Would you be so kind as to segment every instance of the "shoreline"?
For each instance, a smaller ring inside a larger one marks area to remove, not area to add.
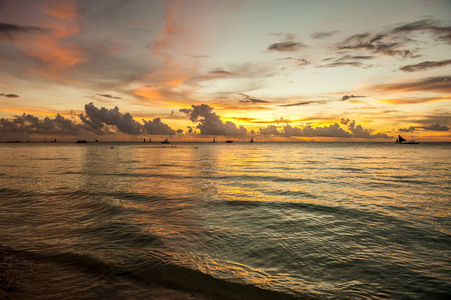
[[[35,261],[31,258],[19,252],[1,247],[0,248],[0,300],[27,299],[33,298],[38,299],[42,298],[49,299],[58,299],[58,296],[44,295],[35,292],[37,290],[29,289],[35,285],[33,282],[38,278],[35,276],[42,276],[45,271],[41,267],[42,263]],[[217,295],[213,295],[199,291],[190,291],[154,282],[147,283],[144,288],[149,293],[145,296],[155,299],[193,299],[198,300],[221,299],[228,299]],[[77,295],[78,298],[84,298],[83,295]],[[51,286],[46,287],[51,289]],[[137,285],[143,285],[139,283]]]
[[[152,275],[148,276],[108,270],[103,272],[100,268],[82,269],[72,262],[43,259],[36,255],[21,251],[12,250],[6,247],[0,246],[0,300],[29,299],[67,299],[71,298],[90,299],[99,297],[113,299],[135,299],[138,293],[140,299],[201,300],[254,299],[299,299],[293,296],[269,290],[265,290],[255,286],[222,281],[211,276],[189,269],[188,274],[178,266],[173,266],[161,271],[159,279]],[[70,275],[77,279],[74,288]]]

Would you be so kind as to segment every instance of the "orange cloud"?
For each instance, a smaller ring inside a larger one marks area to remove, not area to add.
[[[25,40],[22,39],[14,41],[23,51],[25,55],[36,58],[42,62],[39,67],[28,72],[38,74],[41,76],[64,82],[68,82],[62,71],[73,66],[78,63],[86,62],[87,60],[82,50],[69,40],[81,32],[78,22],[80,15],[75,2],[66,0],[61,1],[45,2],[39,3],[38,11],[42,12],[42,18],[36,21],[41,25],[39,27],[49,29],[44,32],[31,36]]]
[[[166,25],[159,38],[156,41],[153,50],[154,55],[165,58],[166,60],[170,60],[172,58],[168,55],[162,53],[169,45],[170,40],[172,35],[177,31],[176,18],[176,13],[180,6],[183,0],[175,0],[177,1],[172,1],[166,12],[165,19]]]
[[[451,99],[450,97],[434,97],[430,98],[426,98],[408,99],[380,99],[379,102],[381,102],[395,105],[404,104],[417,104],[433,102],[446,101],[450,101]]]
[[[28,108],[30,109],[24,108],[0,108],[0,111],[15,113],[23,114],[24,113],[31,114],[35,114],[49,116],[55,116],[58,114],[64,116],[72,116],[73,114],[74,113],[70,113],[61,111],[53,111],[41,110],[33,108]]]
[[[387,84],[377,85],[370,88],[372,89],[378,89],[393,92],[415,92],[419,91],[432,92],[447,93],[451,93],[451,77],[447,76],[443,76],[441,77],[436,77],[426,78],[415,82],[411,82],[395,84]]]
[[[60,19],[72,19],[78,17],[78,12],[77,7],[74,2],[68,1],[62,1],[60,0],[55,3],[51,6],[43,8],[47,15]]]
[[[61,69],[69,67],[81,62],[86,61],[81,50],[74,47],[66,46],[62,46],[59,40],[49,37],[43,36],[35,39],[32,49],[27,52],[27,55],[31,56],[35,56],[39,58],[44,61],[51,63],[53,69]]]

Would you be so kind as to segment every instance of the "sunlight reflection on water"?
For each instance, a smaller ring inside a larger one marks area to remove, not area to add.
[[[343,143],[283,144],[260,143],[250,144],[180,144],[170,148],[138,144],[100,144],[75,145],[69,144],[0,145],[2,193],[0,230],[5,234],[0,245],[48,256],[82,254],[91,259],[141,274],[143,269],[170,264],[196,270],[220,279],[249,284],[298,296],[303,295],[355,297],[411,297],[413,287],[420,291],[417,295],[443,295],[450,286],[448,261],[451,230],[449,198],[451,194],[450,179],[451,161],[449,144],[408,145]]]

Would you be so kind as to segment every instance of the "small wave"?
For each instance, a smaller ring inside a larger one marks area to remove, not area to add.
[[[64,175],[81,175],[85,174],[85,173],[77,171],[66,171],[59,174]]]
[[[65,161],[70,160],[70,158],[62,157],[63,158],[53,157],[47,158],[43,157],[45,158],[29,158],[30,160],[47,161]]]
[[[339,167],[337,168],[331,168],[333,169],[345,171],[358,172],[365,172],[365,170],[360,168],[344,167]]]
[[[172,288],[190,291],[199,291],[214,298],[247,299],[298,299],[293,295],[285,294],[280,292],[267,290],[251,285],[237,283],[219,279],[199,271],[172,264],[149,260],[149,256],[145,261],[140,260],[132,264],[124,264],[118,261],[106,261],[88,254],[72,252],[48,253],[42,253],[34,251],[14,250],[5,248],[0,246],[0,255],[12,262],[11,257],[15,257],[13,268],[20,268],[22,273],[26,274],[33,270],[36,275],[42,272],[48,272],[59,277],[46,282],[39,286],[34,286],[34,290],[27,292],[40,296],[48,295],[48,290],[59,290],[55,285],[67,284],[69,280],[73,286],[73,289],[65,289],[60,296],[67,298],[76,296],[74,290],[88,290],[93,297],[102,297],[95,292],[101,292],[94,287],[100,283],[112,285],[113,282],[120,281],[124,284],[124,280],[155,288],[155,284],[172,287]],[[79,276],[87,276],[98,279],[99,283],[94,282],[88,283]],[[59,268],[51,267],[57,264]],[[49,266],[48,270],[41,268]],[[55,269],[62,270],[55,273]],[[16,278],[23,279],[23,275]],[[109,282],[104,282],[107,277]],[[36,266],[41,267],[39,271]],[[140,294],[135,294],[138,298]]]
[[[23,196],[23,198],[27,198],[33,195],[34,193],[17,189],[1,188],[0,189],[0,198],[5,199],[12,198],[16,198],[21,199]]]
[[[160,265],[155,268],[153,267],[141,270],[138,274],[142,279],[150,278],[159,281],[164,284],[174,284],[179,287],[189,290],[200,290],[208,294],[215,295],[220,298],[239,299],[300,299],[314,299],[306,295],[291,295],[280,292],[268,290],[252,285],[239,283],[218,279],[210,275],[178,265],[168,264]],[[155,278],[155,274],[158,274],[158,278]]]

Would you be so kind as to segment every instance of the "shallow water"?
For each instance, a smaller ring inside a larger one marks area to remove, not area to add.
[[[347,298],[446,299],[451,293],[451,144],[397,145],[393,143],[294,143],[174,144],[164,147],[154,144],[0,144],[0,246],[27,258],[27,267],[38,275],[19,282],[22,295],[37,298],[93,298],[104,294],[111,298],[143,298],[152,287],[151,282],[160,282],[191,290],[199,289],[230,297],[258,295],[258,299],[285,295],[303,298]]]

